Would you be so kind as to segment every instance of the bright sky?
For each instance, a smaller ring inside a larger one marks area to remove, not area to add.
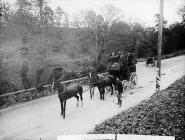
[[[101,11],[101,7],[105,6],[106,5],[112,5],[120,9],[121,10],[125,20],[128,21],[138,21],[143,23],[147,26],[153,26],[156,24],[154,23],[155,19],[154,14],[159,12],[159,4],[160,0],[45,0],[47,1],[49,6],[50,6],[54,9],[58,6],[59,6],[65,11],[69,14],[70,18],[71,17],[76,14],[80,11],[86,9],[92,9],[96,11],[96,12]],[[168,24],[170,24],[180,20],[180,18],[178,14],[177,15],[178,9],[182,4],[182,0],[164,0],[164,17],[167,21],[168,19]],[[16,1],[14,0],[6,0],[9,1]]]

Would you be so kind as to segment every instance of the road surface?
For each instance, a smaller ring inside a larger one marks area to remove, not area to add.
[[[156,68],[150,66],[146,68],[146,64],[143,62],[139,62],[137,65],[138,85],[134,91],[133,89],[133,94],[124,95],[122,107],[120,109],[116,104],[117,100],[116,95],[111,96],[110,93],[105,95],[105,101],[100,100],[98,92],[96,88],[94,100],[90,100],[89,90],[83,94],[84,100],[83,107],[81,106],[77,108],[76,105],[76,100],[77,99],[73,98],[67,101],[66,112],[66,119],[63,119],[60,115],[60,106],[58,96],[54,95],[46,97],[25,103],[12,107],[7,108],[0,111],[0,139],[56,139],[57,135],[68,134],[83,134],[93,129],[95,125],[100,123],[104,120],[114,116],[120,112],[128,109],[128,108],[136,105],[142,101],[147,99],[152,96],[155,91],[155,84]],[[185,73],[185,55],[165,60],[162,61],[162,80],[161,89],[165,89],[172,83],[176,80],[182,77]]]

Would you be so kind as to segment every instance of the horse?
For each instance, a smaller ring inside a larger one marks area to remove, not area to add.
[[[111,95],[113,95],[113,84],[116,90],[118,90],[118,103],[121,107],[121,96],[123,89],[122,83],[121,82],[116,76],[112,75],[108,75],[104,76],[100,75],[95,75],[97,80],[93,81],[96,82],[92,84],[95,86],[97,86],[98,89],[100,94],[100,99],[103,100],[106,98],[104,96],[105,92],[105,88],[109,86],[111,89]]]
[[[65,118],[66,102],[69,99],[73,97],[75,97],[77,100],[77,106],[78,108],[79,101],[79,97],[80,95],[81,102],[83,106],[83,99],[82,95],[83,91],[82,85],[78,84],[69,84],[67,87],[63,84],[62,84],[58,81],[55,82],[53,82],[52,87],[53,90],[58,90],[58,97],[60,101],[61,107],[61,116],[62,114],[64,119]],[[79,96],[78,95],[79,93]]]
[[[115,76],[111,75],[101,76],[103,75],[96,75],[98,76],[97,80],[98,79],[97,87],[98,87],[100,94],[100,99],[103,99],[104,101],[104,97],[105,89],[106,87],[110,87],[111,89],[111,95],[113,95],[113,85],[115,84],[116,78]]]
[[[97,72],[95,75],[95,72],[89,72],[88,78],[89,76],[89,81],[90,95],[91,100],[94,96],[94,91],[95,87],[97,87],[100,93],[100,99],[102,99],[102,94],[101,94],[103,91],[104,90],[99,87],[101,83],[101,82],[98,81],[105,76],[102,75],[100,74],[97,75]]]

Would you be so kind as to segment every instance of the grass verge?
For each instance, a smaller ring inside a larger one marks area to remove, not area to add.
[[[182,79],[178,80],[175,82],[165,90],[162,91],[154,94],[149,100],[145,101],[144,101],[138,105],[129,109],[128,110],[117,115],[112,118],[107,120],[100,124],[95,127],[93,131],[92,131],[88,133],[101,134],[113,133],[124,134],[129,134],[150,135],[173,136],[175,136],[177,140],[183,140],[185,137],[185,75]]]

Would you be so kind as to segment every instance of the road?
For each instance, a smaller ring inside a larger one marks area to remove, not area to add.
[[[120,109],[116,104],[117,100],[116,95],[111,96],[109,92],[105,96],[105,100],[103,101],[99,99],[99,94],[96,88],[95,92],[95,96],[93,100],[90,99],[89,91],[87,91],[83,94],[84,100],[83,106],[76,107],[76,100],[77,99],[73,98],[67,101],[66,112],[66,119],[63,119],[60,115],[60,106],[59,101],[57,95],[53,95],[18,105],[6,109],[0,110],[0,139],[56,139],[57,135],[68,134],[83,134],[88,132],[94,128],[96,124],[98,124],[107,119],[127,109],[136,105],[142,101],[150,98],[155,91],[155,84],[156,68],[149,66],[147,68],[144,62],[139,62],[137,65],[138,85],[136,89],[132,91],[134,94],[128,94],[124,95],[122,107]],[[162,78],[161,89],[165,89],[172,83],[176,80],[182,77],[185,73],[185,54],[184,56],[174,57],[176,58],[167,59],[162,61]]]

